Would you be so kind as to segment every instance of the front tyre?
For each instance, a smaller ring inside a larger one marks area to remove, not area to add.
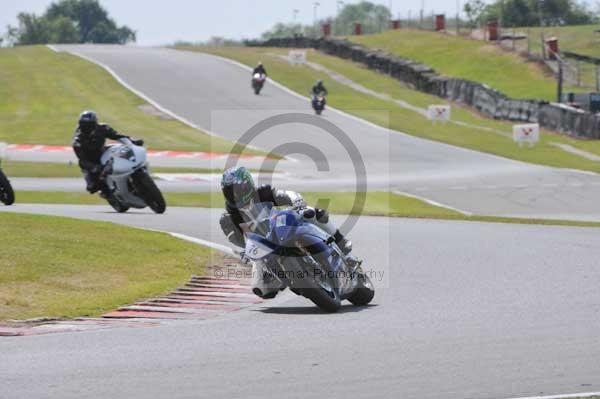
[[[309,285],[309,287],[301,289],[302,295],[311,301],[321,309],[327,312],[333,313],[338,311],[341,306],[341,298],[338,290],[331,284],[329,279],[312,279],[308,278],[304,281]]]
[[[13,189],[8,179],[0,169],[0,202],[1,202],[8,206],[13,204],[15,200],[15,197]]]
[[[358,286],[352,294],[348,299],[353,305],[358,306],[365,306],[371,302],[375,294],[374,287],[369,277],[363,273],[359,273],[357,277],[358,281]]]
[[[130,208],[124,205],[116,198],[112,195],[111,195],[107,197],[107,201],[111,206],[113,209],[119,213],[124,213],[128,211],[129,209]]]
[[[148,174],[145,170],[139,170],[132,176],[137,193],[144,201],[155,213],[160,214],[164,213],[166,209],[166,203],[162,194],[151,177]]]

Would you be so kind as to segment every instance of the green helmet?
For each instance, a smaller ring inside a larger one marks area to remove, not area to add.
[[[253,179],[249,171],[245,167],[241,166],[239,167],[234,167],[227,170],[223,174],[221,185],[222,191],[228,205],[235,208],[241,208],[247,206],[252,200],[256,191]]]

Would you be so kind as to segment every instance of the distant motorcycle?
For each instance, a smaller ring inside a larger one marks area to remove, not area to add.
[[[321,115],[325,108],[326,102],[326,98],[323,92],[312,96],[312,106],[316,114],[317,115]]]
[[[102,176],[110,191],[106,197],[107,202],[119,213],[125,212],[131,208],[141,209],[147,206],[160,215],[166,211],[166,204],[162,194],[149,174],[145,147],[134,145],[128,138],[120,139],[121,143],[108,146],[101,157]]]
[[[15,200],[14,192],[9,180],[0,168],[0,202],[1,202],[8,206],[13,204]]]
[[[257,73],[253,75],[252,82],[252,86],[256,95],[259,95],[265,83],[266,79],[266,75],[264,74]]]
[[[374,297],[375,291],[369,276],[363,271],[359,262],[352,262],[344,255],[331,236],[314,224],[305,219],[315,216],[304,212],[314,212],[313,208],[278,210],[269,202],[254,204],[251,216],[245,215],[245,219],[249,218],[253,221],[243,223],[242,227],[245,232],[246,244],[243,257],[253,263],[253,292],[264,298],[272,298],[280,291],[288,287],[295,293],[305,297],[322,309],[329,312],[336,312],[341,306],[341,300],[347,300],[357,306],[367,305]]]

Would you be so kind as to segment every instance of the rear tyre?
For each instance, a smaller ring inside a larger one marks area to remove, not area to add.
[[[162,194],[151,177],[144,170],[140,170],[133,175],[134,183],[137,193],[154,212],[158,214],[164,213],[166,209],[166,203]]]
[[[361,273],[357,276],[358,280],[358,287],[354,292],[348,299],[353,305],[358,306],[364,306],[370,303],[373,298],[375,293],[373,285],[369,277],[363,273]]]
[[[8,179],[0,169],[0,202],[1,202],[8,206],[13,204],[15,200],[15,197],[13,189]]]

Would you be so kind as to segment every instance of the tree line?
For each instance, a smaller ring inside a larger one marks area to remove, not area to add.
[[[44,14],[38,16],[33,13],[22,12],[17,15],[18,26],[8,26],[6,36],[8,43],[14,45],[24,45],[58,43],[94,43],[123,44],[136,41],[136,32],[126,26],[120,26],[110,17],[105,9],[99,4],[98,0],[61,0],[51,4],[46,10]]]
[[[269,30],[263,33],[261,38],[267,40],[271,38],[290,37],[295,35],[312,36],[318,36],[321,32],[321,26],[325,23],[331,23],[332,33],[336,35],[350,35],[354,33],[355,22],[361,23],[362,32],[367,34],[380,32],[387,29],[389,22],[392,17],[391,13],[388,7],[367,1],[354,4],[347,4],[341,9],[335,18],[331,17],[319,20],[316,24],[306,25],[295,23],[277,23]]]
[[[499,0],[488,5],[481,0],[469,0],[463,7],[469,23],[473,27],[480,26],[490,20],[498,20],[505,27],[561,26],[566,25],[578,25],[598,23],[599,21],[597,13],[593,12],[583,3],[573,0]]]

